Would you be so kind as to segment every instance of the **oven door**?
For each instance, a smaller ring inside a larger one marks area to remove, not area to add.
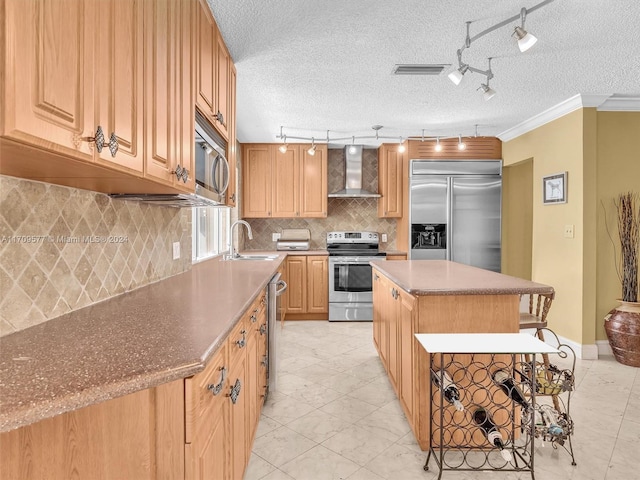
[[[368,264],[372,260],[380,260],[385,257],[333,257],[329,256],[329,303],[372,303],[372,267]]]

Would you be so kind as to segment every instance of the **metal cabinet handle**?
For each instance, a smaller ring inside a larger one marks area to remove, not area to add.
[[[175,169],[171,173],[175,174],[178,181],[182,180],[184,184],[188,181],[189,175],[189,170],[185,168],[180,165],[177,165]]]
[[[242,339],[235,342],[238,346],[240,348],[241,348],[245,347],[246,343],[246,330],[242,330],[240,333],[242,334]]]
[[[374,273],[374,280],[376,280],[376,282],[379,278],[379,276],[378,275]]]
[[[221,391],[223,387],[225,380],[227,371],[226,367],[223,366],[218,369],[222,372],[221,373],[220,379],[218,384],[208,384],[207,388],[214,396],[218,395]]]
[[[263,355],[263,360],[262,358],[261,364],[262,366],[267,367],[268,359],[267,355]]]
[[[226,127],[225,120],[224,122],[224,117],[220,111],[218,109],[218,111],[214,116],[215,119],[222,125]]]
[[[261,335],[265,335],[267,331],[267,327],[266,323],[265,323],[261,325],[259,331]]]
[[[255,323],[257,320],[257,316],[254,314],[253,316],[252,314],[250,318],[252,323]]]
[[[102,128],[99,124],[93,137],[81,137],[80,140],[86,141],[90,143],[94,143],[98,152],[101,153],[106,143],[108,147],[112,157],[114,157],[118,151],[119,147],[119,143],[116,136],[115,132],[111,133],[108,143],[105,142],[105,138],[104,133]]]
[[[239,395],[242,387],[242,383],[241,383],[240,379],[237,379],[234,385],[231,387],[230,394],[226,396],[231,397],[232,404],[236,404]]]

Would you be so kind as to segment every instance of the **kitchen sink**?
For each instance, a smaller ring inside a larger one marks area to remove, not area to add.
[[[247,260],[268,261],[272,261],[278,258],[278,255],[271,255],[251,254],[242,254],[232,258],[225,258],[228,260],[238,261],[241,260]]]

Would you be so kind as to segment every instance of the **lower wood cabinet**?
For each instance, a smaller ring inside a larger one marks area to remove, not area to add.
[[[326,319],[328,315],[328,255],[289,255],[285,262],[285,279],[288,285],[284,300],[285,314],[285,319]]]
[[[92,479],[129,479],[242,480],[248,462],[263,402],[267,379],[265,358],[267,345],[266,291],[262,291],[208,363],[205,369],[192,377],[151,388],[50,418],[0,435],[0,462],[2,479],[22,480],[83,478]]]

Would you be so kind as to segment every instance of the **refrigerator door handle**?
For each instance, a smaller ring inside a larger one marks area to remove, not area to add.
[[[453,257],[452,253],[453,245],[453,234],[454,230],[453,219],[453,177],[448,177],[447,180],[446,211],[446,260],[451,261]]]

